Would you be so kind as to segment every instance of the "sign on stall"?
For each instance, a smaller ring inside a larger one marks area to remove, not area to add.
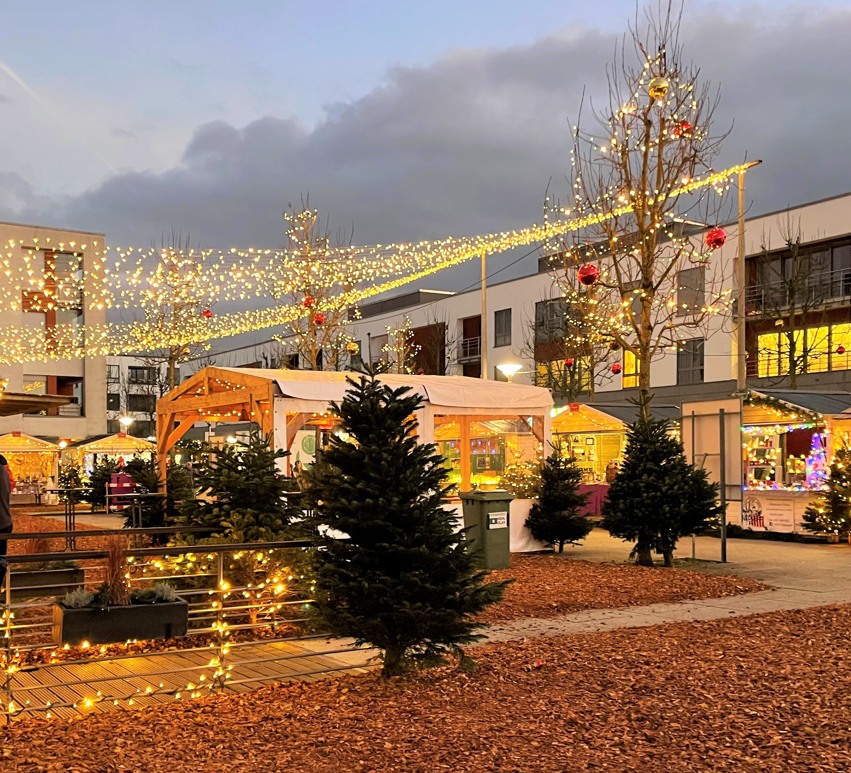
[[[746,492],[742,510],[742,527],[754,530],[781,532],[795,532],[795,502],[791,499],[781,499],[773,497],[763,497],[750,492]]]

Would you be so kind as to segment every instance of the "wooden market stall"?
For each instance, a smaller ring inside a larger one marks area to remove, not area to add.
[[[13,432],[0,437],[0,453],[6,458],[16,484],[13,495],[16,500],[23,496],[32,497],[38,502],[45,490],[51,486],[56,479],[60,448],[57,444],[19,432]]]
[[[64,453],[76,459],[80,464],[83,471],[90,471],[94,463],[98,457],[105,457],[113,460],[126,462],[135,457],[147,455],[150,459],[156,452],[156,445],[152,442],[123,433],[117,433],[112,435],[91,438],[70,444],[65,449]]]
[[[588,495],[586,511],[592,515],[599,515],[608,491],[608,484],[620,465],[626,445],[627,426],[638,419],[638,409],[635,405],[596,403],[592,405],[581,403],[570,403],[554,408],[552,424],[553,444],[566,456],[574,458],[583,473],[583,481],[580,490]],[[679,422],[680,412],[676,406],[653,404],[652,410],[655,417]]]
[[[337,420],[329,413],[330,402],[341,402],[348,388],[347,378],[358,379],[360,374],[343,372],[206,367],[157,402],[157,454],[164,475],[167,455],[181,437],[197,422],[253,421],[264,435],[271,435],[275,446],[292,452],[282,463],[291,471],[292,465],[309,463],[329,432],[333,431]],[[425,399],[418,413],[418,434],[423,442],[436,442],[444,453],[451,481],[464,491],[477,484],[480,488],[498,488],[504,466],[506,445],[527,446],[533,459],[548,442],[552,399],[549,391],[538,387],[455,376],[382,374],[380,380],[395,387],[408,385]]]
[[[802,531],[801,525],[805,509],[825,487],[831,459],[837,446],[848,444],[851,433],[851,392],[808,392],[793,390],[751,390],[745,398],[742,409],[741,441],[743,472],[743,500],[740,520],[743,527],[758,530],[786,532]]]

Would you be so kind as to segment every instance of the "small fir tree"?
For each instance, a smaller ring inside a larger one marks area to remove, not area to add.
[[[536,461],[517,461],[506,465],[500,484],[514,497],[518,499],[537,499],[541,484],[541,464]]]
[[[820,493],[816,502],[806,508],[802,524],[803,528],[815,532],[825,532],[848,536],[851,531],[851,463],[851,448],[842,447],[837,450],[831,463],[827,483],[828,489]]]
[[[719,486],[709,482],[707,472],[687,462],[680,441],[671,436],[669,421],[641,419],[629,427],[625,460],[609,489],[608,498],[603,507],[603,525],[613,536],[636,543],[632,553],[640,565],[653,566],[652,552],[663,554],[665,566],[673,566],[673,552],[679,538],[704,528],[711,520],[720,516],[722,508],[716,501]]]
[[[535,539],[558,547],[558,552],[562,554],[565,544],[575,544],[589,533],[592,527],[590,519],[584,515],[580,514],[579,509],[585,504],[588,494],[578,492],[582,474],[573,459],[564,457],[556,451],[545,460],[541,470],[541,480],[539,501],[532,506],[526,524]]]
[[[228,444],[218,449],[210,449],[210,460],[197,470],[194,481],[200,495],[209,497],[211,501],[191,500],[184,504],[179,521],[184,524],[210,526],[214,536],[236,542],[272,541],[288,538],[288,525],[300,512],[295,505],[292,493],[296,488],[293,480],[286,477],[276,464],[276,460],[286,456],[288,452],[272,449],[270,440],[254,432],[246,445]]]
[[[347,439],[335,435],[315,465],[305,473],[308,501],[315,507],[313,519],[321,549],[315,552],[316,608],[321,619],[335,633],[369,643],[383,650],[383,674],[388,677],[403,672],[416,658],[432,659],[449,650],[462,654],[459,646],[479,638],[473,615],[502,597],[504,583],[485,583],[485,573],[476,569],[473,557],[465,549],[463,534],[455,530],[454,517],[442,508],[446,472],[435,445],[417,443],[415,413],[422,399],[405,387],[395,389],[378,381],[373,372],[351,384],[342,402],[332,406]],[[337,539],[341,531],[349,539]]]
[[[120,471],[117,462],[106,457],[95,463],[89,476],[87,485],[90,490],[85,495],[85,500],[91,504],[92,508],[99,507],[105,507],[107,502],[106,496],[107,490],[107,486],[111,481],[111,476]]]

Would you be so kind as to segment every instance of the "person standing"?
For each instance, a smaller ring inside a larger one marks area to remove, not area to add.
[[[0,535],[12,533],[12,521],[10,503],[12,486],[11,475],[6,458],[0,454]],[[0,540],[0,587],[2,587],[7,573],[8,565],[7,557],[8,545],[8,540]]]

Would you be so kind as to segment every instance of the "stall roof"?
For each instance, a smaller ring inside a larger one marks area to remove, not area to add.
[[[15,432],[0,436],[0,453],[6,454],[17,453],[54,452],[58,452],[61,448],[56,444],[22,433]]]
[[[0,396],[0,416],[34,413],[68,404],[71,400],[70,396],[52,395],[41,395],[26,393],[3,392]]]
[[[570,409],[565,405],[562,409],[553,419],[553,429],[558,432],[609,431],[622,431],[625,425],[631,424],[637,420],[639,411],[637,406],[626,404],[593,404],[577,403],[575,408]],[[660,418],[679,421],[680,417],[680,410],[677,406],[665,405],[654,405],[652,411],[655,418]],[[588,428],[582,427],[584,423]]]
[[[835,415],[851,411],[851,392],[807,392],[795,390],[753,390],[749,392],[757,396],[761,396],[776,400],[787,405],[793,409],[802,409],[823,415]]]
[[[639,414],[639,410],[638,406],[629,404],[604,404],[594,403],[591,407],[616,418],[624,424],[631,424],[638,420]],[[675,421],[679,421],[681,417],[681,412],[679,407],[674,405],[664,405],[652,404],[651,407],[653,418],[658,419],[665,419]]]
[[[406,374],[381,374],[379,380],[390,385],[411,387],[421,394],[431,405],[449,407],[501,408],[516,409],[520,412],[526,410],[549,410],[553,404],[551,393],[545,388],[528,385],[502,382],[459,376],[412,375]],[[349,372],[239,368],[219,368],[222,370],[274,382],[283,396],[299,399],[310,399],[325,402],[342,400],[349,387],[346,377],[356,379],[362,374]]]
[[[89,438],[69,445],[68,448],[88,454],[120,454],[127,453],[156,452],[155,444],[146,440],[121,433],[111,435]]]

